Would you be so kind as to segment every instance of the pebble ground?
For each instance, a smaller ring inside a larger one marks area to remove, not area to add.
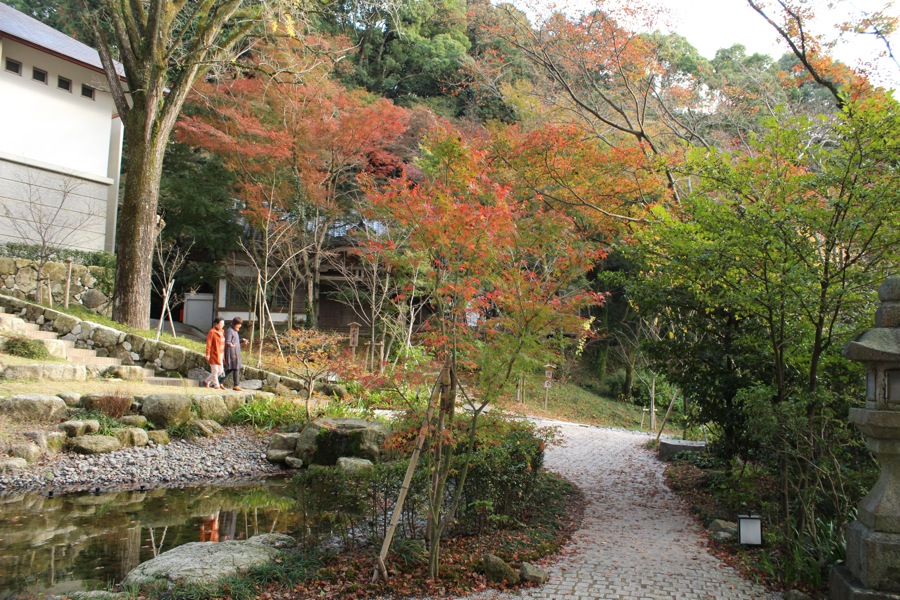
[[[548,449],[546,466],[579,486],[585,494],[586,506],[583,524],[564,551],[560,560],[549,566],[550,579],[544,586],[521,590],[518,594],[491,592],[477,595],[478,600],[517,598],[524,600],[677,599],[764,599],[780,597],[749,581],[707,551],[707,533],[695,523],[683,503],[664,483],[663,466],[643,445],[649,437],[636,433],[570,424],[541,421],[541,425],[550,424],[559,426],[563,444]]]

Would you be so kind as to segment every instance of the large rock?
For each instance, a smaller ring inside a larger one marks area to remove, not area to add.
[[[97,325],[92,330],[90,339],[98,346],[106,348],[111,348],[117,345],[124,340],[124,333],[109,327]]]
[[[141,415],[127,415],[120,418],[119,422],[130,427],[142,428],[142,429],[147,427],[148,422],[147,418]]]
[[[391,431],[386,424],[378,422],[370,422],[360,419],[337,419],[323,418],[307,423],[297,440],[294,455],[303,460],[306,465],[335,465],[340,457],[364,458],[376,463],[380,460],[384,443]]]
[[[181,347],[168,344],[164,345],[164,353],[161,359],[161,366],[164,370],[173,371],[179,371],[185,364],[187,350]]]
[[[491,554],[485,554],[482,563],[482,568],[485,576],[489,581],[497,583],[517,583],[519,580],[519,574],[504,561],[495,555]]]
[[[21,458],[15,457],[0,457],[0,473],[9,472],[13,472],[25,469],[28,465],[27,461]]]
[[[58,313],[53,320],[53,326],[56,332],[61,335],[65,335],[71,333],[72,331],[79,322],[77,318],[62,313]]]
[[[269,448],[275,450],[287,450],[291,452],[294,452],[296,448],[298,439],[300,438],[301,434],[297,433],[275,433],[270,437]]]
[[[547,582],[549,578],[549,574],[547,570],[540,568],[529,563],[526,562],[522,564],[519,573],[522,580],[529,583],[543,584]]]
[[[229,415],[229,411],[224,401],[222,396],[214,395],[199,395],[194,397],[193,403],[201,419],[209,419],[221,422]]]
[[[216,421],[209,419],[193,419],[188,423],[197,430],[199,434],[205,437],[212,437],[224,431],[223,426]]]
[[[91,289],[83,293],[82,296],[81,301],[84,307],[93,310],[103,306],[109,301],[103,293],[96,289]]]
[[[57,395],[64,401],[67,406],[71,407],[75,407],[79,405],[81,398],[81,394],[76,392],[64,392]]]
[[[287,544],[286,536],[267,535],[253,537],[246,541],[229,540],[221,542],[197,542],[185,544],[163,553],[131,570],[122,582],[124,586],[141,586],[153,583],[164,583],[169,589],[177,585],[208,585],[222,578],[268,564],[277,558],[279,554],[277,547]]]
[[[72,438],[79,437],[85,434],[86,430],[86,426],[84,422],[80,420],[70,420],[59,424],[57,427],[69,437]]]
[[[148,431],[147,433],[149,441],[155,444],[160,445],[166,445],[170,443],[170,439],[166,430],[155,430],[153,431]]]
[[[51,454],[56,454],[63,448],[67,439],[66,434],[60,431],[53,432],[41,431],[33,431],[25,434],[26,438],[34,442],[42,452],[47,452]]]
[[[73,438],[71,442],[73,451],[82,454],[99,454],[112,452],[120,449],[121,445],[117,437],[96,435],[87,435]]]
[[[171,394],[153,395],[145,397],[142,406],[143,415],[158,428],[165,428],[171,426],[175,426],[186,423],[191,419],[191,400],[187,395]]]
[[[105,369],[103,373],[106,377],[121,379],[125,381],[142,381],[145,375],[143,367],[130,365],[112,365]]]
[[[130,427],[118,430],[114,432],[115,436],[123,446],[132,447],[142,447],[147,445],[149,440],[147,433],[144,429],[135,427]]]
[[[357,473],[366,471],[374,467],[374,463],[367,459],[348,457],[341,457],[337,459],[337,468],[348,473]]]
[[[65,403],[60,397],[43,394],[24,394],[0,399],[0,415],[5,417],[15,422],[38,422],[58,420],[66,415],[67,408]]]
[[[9,454],[14,457],[22,458],[29,463],[33,463],[39,461],[41,456],[41,449],[36,443],[31,442],[13,444],[10,448]]]

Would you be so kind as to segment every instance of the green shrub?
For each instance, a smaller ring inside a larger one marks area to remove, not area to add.
[[[258,429],[269,429],[294,425],[306,421],[306,411],[305,406],[296,404],[292,401],[279,398],[270,399],[262,398],[240,406],[231,413],[228,421],[232,424],[249,425]]]
[[[5,352],[11,355],[28,359],[41,360],[52,358],[44,344],[37,340],[33,340],[22,336],[12,336],[7,339],[3,346]]]

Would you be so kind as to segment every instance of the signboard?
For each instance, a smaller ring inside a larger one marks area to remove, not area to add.
[[[544,383],[544,387],[547,389],[550,389],[551,387],[552,382],[550,379],[546,379]]]
[[[350,347],[354,348],[358,346],[359,334],[359,330],[360,326],[356,323],[350,323],[350,338],[349,343]]]

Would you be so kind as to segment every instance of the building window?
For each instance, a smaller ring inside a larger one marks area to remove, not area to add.
[[[6,57],[5,62],[5,70],[16,74],[21,76],[22,70],[22,63],[16,61]]]
[[[72,81],[66,78],[60,76],[58,79],[58,88],[65,91],[70,92],[72,91]]]
[[[82,84],[81,89],[81,95],[86,98],[92,99],[93,100],[95,96],[95,89],[88,85]]]
[[[46,71],[39,69],[35,67],[33,70],[33,80],[46,84],[48,81],[48,74]]]

